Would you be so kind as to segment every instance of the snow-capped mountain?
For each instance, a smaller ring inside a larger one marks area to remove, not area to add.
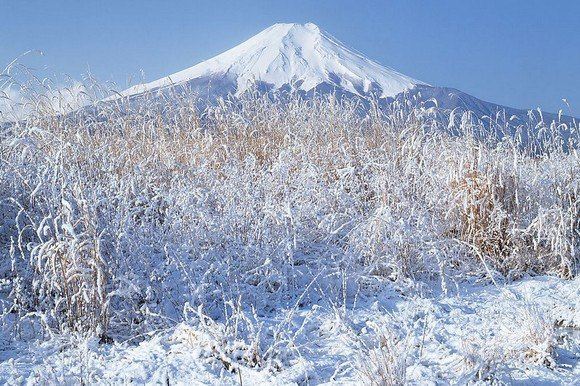
[[[275,24],[235,47],[206,61],[171,75],[146,84],[137,85],[122,92],[124,96],[139,94],[145,91],[157,90],[177,85],[209,84],[209,79],[213,79],[224,92],[230,92],[239,95],[256,83],[270,86],[277,89],[286,86],[291,86],[307,92],[319,88],[329,87],[362,97],[371,93],[383,98],[392,97],[419,84],[425,84],[369,59],[354,50],[350,49],[314,24]]]
[[[494,117],[497,113],[502,113],[517,125],[530,120],[528,111],[511,108],[484,101],[455,89],[433,86],[405,75],[365,57],[360,53],[347,47],[338,40],[312,23],[300,24],[289,23],[274,25],[227,51],[194,66],[149,83],[136,85],[120,93],[124,97],[136,98],[145,93],[162,93],[186,87],[205,101],[230,95],[238,96],[256,85],[263,91],[294,89],[308,95],[312,92],[322,93],[333,92],[338,95],[363,98],[378,97],[387,104],[411,96],[415,103],[429,103],[435,99],[439,111],[470,111],[478,118]],[[543,112],[542,119],[547,122],[558,120],[571,122],[573,118]],[[109,99],[117,99],[118,94]]]

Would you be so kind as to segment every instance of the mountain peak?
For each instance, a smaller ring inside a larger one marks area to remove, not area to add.
[[[259,35],[269,36],[275,39],[289,35],[293,35],[300,34],[308,35],[312,37],[317,34],[321,34],[321,29],[314,23],[309,22],[304,24],[296,23],[277,23],[265,29],[253,37],[261,36]]]
[[[270,27],[263,31],[266,31],[272,29],[287,29],[287,30],[292,28],[299,29],[305,29],[313,31],[320,31],[320,29],[316,24],[311,22],[308,22],[304,24],[296,23],[276,23],[274,24]]]
[[[236,95],[241,94],[257,81],[267,84],[275,88],[280,88],[286,85],[293,85],[304,91],[310,91],[322,85],[329,86],[338,90],[361,96],[373,94],[383,97],[391,97],[422,83],[379,64],[349,48],[313,23],[300,24],[296,23],[277,23],[265,29],[239,45],[225,52],[199,64],[169,76],[147,84],[135,86],[123,92],[124,95],[133,95],[146,91],[184,84],[197,80],[221,78],[233,83]]]

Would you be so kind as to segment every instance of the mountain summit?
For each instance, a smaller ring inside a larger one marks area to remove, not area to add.
[[[121,96],[136,98],[145,93],[163,94],[167,91],[178,91],[184,88],[200,97],[199,103],[204,104],[229,95],[239,96],[252,87],[257,86],[260,91],[284,90],[293,89],[307,96],[315,92],[321,94],[332,92],[339,96],[360,98],[379,97],[383,104],[404,100],[427,107],[432,107],[447,116],[469,111],[473,117],[486,122],[508,120],[510,126],[530,124],[530,120],[548,123],[553,121],[571,123],[573,118],[554,114],[533,112],[507,107],[484,101],[456,89],[429,85],[384,66],[347,47],[341,42],[312,23],[301,24],[287,23],[273,25],[235,47],[199,64],[155,81],[134,86],[122,92]],[[120,96],[116,95],[107,100],[113,100]]]
[[[338,40],[312,23],[301,24],[291,23],[275,24],[235,47],[225,52],[199,64],[150,83],[132,87],[122,93],[126,96],[176,85],[182,85],[202,79],[213,78],[222,86],[232,83],[227,89],[237,95],[241,94],[256,82],[278,89],[285,86],[291,86],[307,92],[317,88],[332,88],[359,96],[372,94],[383,98],[391,97],[424,83],[406,76],[367,58],[361,54],[347,47]]]

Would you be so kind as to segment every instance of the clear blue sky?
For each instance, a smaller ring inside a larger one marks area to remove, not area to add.
[[[230,48],[275,22],[313,22],[345,43],[377,61],[413,77],[435,85],[455,87],[485,100],[522,108],[540,107],[550,112],[562,107],[561,97],[568,98],[577,116],[580,108],[580,0],[484,0],[284,1],[121,1],[54,1],[0,0],[0,65],[4,65],[26,50],[37,49],[44,51],[45,57],[28,59],[36,65],[47,65],[55,72],[78,78],[89,69],[101,80],[113,80],[122,85],[142,68],[146,80],[152,80],[188,67]]]

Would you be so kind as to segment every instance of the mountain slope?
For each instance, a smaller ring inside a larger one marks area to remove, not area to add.
[[[428,104],[435,98],[439,110],[448,114],[451,110],[472,112],[474,116],[485,121],[499,113],[516,125],[531,121],[528,112],[484,101],[455,89],[428,85],[380,64],[347,47],[312,23],[302,24],[275,24],[235,47],[202,63],[149,83],[134,86],[120,93],[121,96],[136,98],[143,94],[153,95],[184,89],[199,95],[203,103],[230,95],[239,96],[255,85],[262,91],[293,89],[304,95],[333,92],[340,96],[356,97],[365,99],[378,97],[385,104],[411,96],[417,104]],[[541,117],[537,113],[533,121],[541,120],[545,122],[558,121],[570,124],[574,118],[544,112]],[[118,95],[109,99],[117,99]]]
[[[290,85],[302,91],[310,91],[322,85],[328,85],[351,94],[362,96],[373,94],[383,98],[392,97],[419,84],[425,84],[381,65],[346,47],[336,39],[313,24],[276,24],[266,29],[239,45],[221,54],[187,69],[149,83],[132,87],[121,93],[125,96],[135,95],[143,92],[161,89],[176,85],[189,85],[197,88],[201,85],[210,84],[209,80],[216,80],[224,94],[231,92],[239,96],[256,82],[278,89]]]

